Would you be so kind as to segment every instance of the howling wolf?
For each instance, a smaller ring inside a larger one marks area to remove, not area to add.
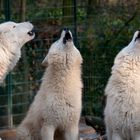
[[[73,38],[71,32],[67,29],[63,30],[60,39],[54,43],[52,45],[48,53],[43,62],[43,64],[47,67],[45,72],[41,86],[31,106],[27,115],[17,130],[17,136],[18,140],[40,140],[38,139],[45,140],[58,140],[58,131],[64,137],[59,140],[78,140],[78,126],[81,110],[81,98],[82,94],[81,69],[82,58],[79,51],[75,47],[73,42]]]
[[[7,22],[0,24],[0,83],[2,83],[5,78],[6,74],[13,69],[16,64],[20,58],[21,54],[21,49],[24,44],[29,41],[33,39],[35,35],[33,31],[32,32],[33,26],[31,23],[27,22],[17,23],[10,21],[8,22]]]
[[[107,86],[105,90],[105,93],[107,97],[107,104],[105,110],[105,120],[108,139],[109,140],[140,140],[140,31],[136,31],[131,42],[130,42],[128,46],[121,50],[121,52],[116,56],[115,60],[114,65],[112,68],[112,74],[108,82]]]

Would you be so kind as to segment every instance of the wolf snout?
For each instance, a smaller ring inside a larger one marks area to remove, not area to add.
[[[65,28],[64,31],[65,31],[65,35],[63,39],[63,43],[66,44],[67,41],[72,41],[73,39],[72,40],[72,35],[69,29],[67,28]]]
[[[36,35],[35,34],[37,31],[37,29],[33,27],[32,30],[30,30],[27,34],[30,36]]]

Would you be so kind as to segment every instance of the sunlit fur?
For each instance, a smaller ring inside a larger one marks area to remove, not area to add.
[[[107,102],[105,110],[105,120],[108,139],[109,140],[140,140],[140,38],[136,38],[139,36],[139,31],[136,31],[134,35],[132,40],[128,46],[121,50],[119,54],[116,56],[115,60],[114,65],[112,68],[112,73],[105,90],[105,93],[107,97]]]
[[[41,86],[31,106],[27,115],[17,130],[17,139],[20,140],[54,140],[54,132],[56,135],[55,140],[59,138],[61,140],[65,139],[66,140],[78,140],[78,126],[81,110],[81,92],[82,88],[81,75],[81,68],[82,58],[79,52],[74,45],[72,40],[66,42],[66,44],[63,43],[63,39],[65,35],[65,31],[63,31],[59,40],[53,43],[46,57],[42,63],[47,67],[43,77]],[[58,130],[64,136],[63,138],[58,134]]]

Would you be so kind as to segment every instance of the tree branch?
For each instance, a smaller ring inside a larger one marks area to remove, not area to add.
[[[133,12],[135,13],[124,23],[124,25],[115,33],[116,39],[118,35],[119,37],[119,35],[123,30],[124,28],[130,24],[130,22],[132,22],[137,15],[137,11]],[[106,46],[114,39],[111,38],[109,39],[105,42],[105,46]]]

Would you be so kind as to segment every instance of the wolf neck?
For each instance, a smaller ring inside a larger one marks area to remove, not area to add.
[[[6,75],[9,71],[13,69],[13,68],[16,64],[20,57],[20,50],[16,49],[18,50],[15,51],[11,49],[12,47],[13,46],[8,47],[10,46],[7,46],[7,44],[4,44],[0,42],[0,50],[1,54],[0,52],[0,57],[3,58],[0,63],[0,70],[1,68],[0,73],[0,83],[2,83]]]
[[[76,74],[80,75],[78,74],[80,70],[80,67],[78,71],[78,68],[74,67],[66,66],[60,64],[59,66],[52,66],[48,67],[45,73],[44,78],[47,79],[48,79],[48,77],[52,79],[53,79],[57,78],[55,79],[60,80],[60,82],[65,79],[71,75],[76,75],[74,74],[78,75]]]
[[[68,90],[77,90],[77,88],[81,88],[82,87],[81,80],[81,72],[80,68],[76,68],[66,69],[68,70],[64,69],[58,69],[56,70],[52,68],[54,67],[49,67],[46,71],[43,77],[42,87],[46,87],[47,91],[51,89],[51,91],[59,93],[60,91],[64,91],[65,89]]]

